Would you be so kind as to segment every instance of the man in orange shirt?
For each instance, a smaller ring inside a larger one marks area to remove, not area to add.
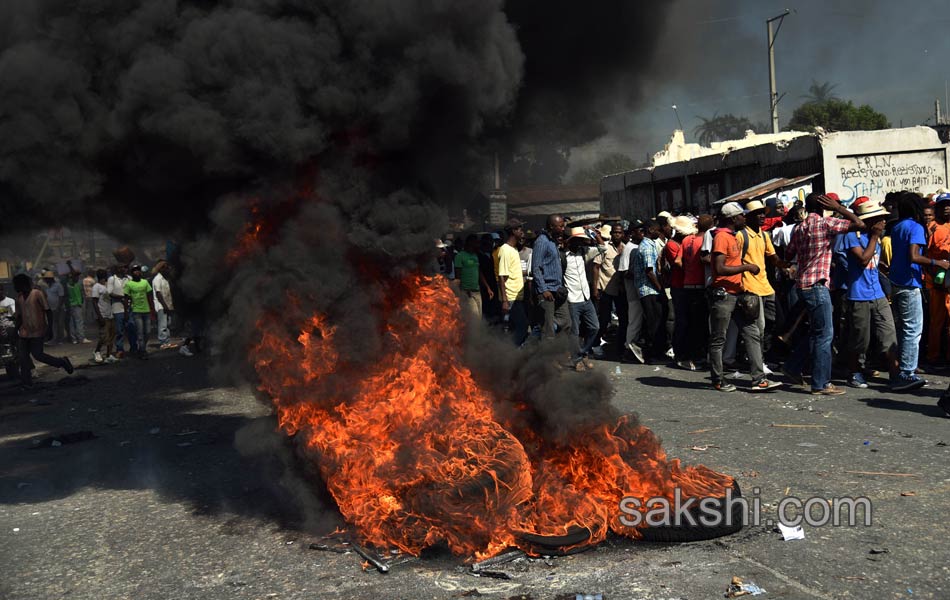
[[[759,298],[753,294],[745,294],[742,302],[755,302],[754,311],[738,310],[740,296],[744,292],[743,273],[757,274],[760,269],[756,264],[743,264],[740,247],[735,232],[745,227],[744,211],[738,203],[730,202],[721,207],[719,222],[720,226],[714,233],[711,258],[713,280],[709,289],[710,315],[710,338],[709,349],[711,377],[714,389],[724,392],[736,391],[736,386],[724,380],[722,358],[728,326],[734,315],[742,333],[750,363],[753,390],[769,390],[781,384],[770,381],[765,377],[760,334],[758,324]]]
[[[927,346],[927,361],[932,364],[938,363],[941,346],[941,339],[950,327],[950,295],[946,286],[946,280],[938,283],[933,276],[935,272],[928,279],[930,288],[929,301],[929,330]],[[950,259],[950,194],[941,194],[936,199],[936,204],[934,209],[935,223],[929,239],[927,250],[927,257],[933,261]],[[948,341],[948,353],[950,353],[950,341]]]

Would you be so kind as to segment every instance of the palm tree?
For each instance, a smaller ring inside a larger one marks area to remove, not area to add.
[[[827,82],[820,84],[815,80],[813,80],[809,88],[809,93],[801,96],[806,100],[806,103],[821,103],[830,100],[836,100],[840,99],[833,93],[834,88],[838,85]]]
[[[745,136],[747,130],[762,132],[762,124],[753,124],[747,117],[738,117],[731,114],[719,115],[717,111],[711,118],[696,116],[703,122],[694,129],[694,134],[701,145],[709,146],[714,142],[741,139]]]

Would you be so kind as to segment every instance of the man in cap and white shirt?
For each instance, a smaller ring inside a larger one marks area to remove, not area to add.
[[[736,386],[724,380],[723,367],[723,352],[728,325],[735,315],[746,345],[754,391],[763,391],[778,387],[779,383],[768,380],[765,375],[758,322],[758,296],[744,292],[743,277],[745,273],[759,274],[760,268],[754,263],[743,264],[740,247],[735,232],[745,227],[744,211],[738,203],[728,202],[721,208],[719,222],[720,226],[715,233],[711,252],[713,280],[710,289],[710,343],[709,347],[711,378],[714,389],[724,392],[736,391]],[[749,309],[749,304],[755,304],[754,311]]]
[[[583,227],[572,227],[567,243],[568,251],[565,259],[564,284],[568,291],[567,301],[572,321],[572,343],[575,349],[572,361],[576,370],[581,371],[593,368],[593,364],[589,358],[595,342],[598,338],[600,328],[596,310],[592,301],[592,296],[588,280],[587,265],[588,250],[592,241]],[[583,327],[584,337],[582,342],[579,338]]]

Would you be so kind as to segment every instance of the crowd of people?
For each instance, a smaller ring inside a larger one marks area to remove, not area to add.
[[[172,340],[172,331],[185,323],[178,323],[173,286],[174,272],[168,261],[160,260],[150,268],[138,264],[118,263],[108,271],[104,269],[89,270],[84,274],[67,261],[68,273],[59,278],[52,270],[42,270],[34,277],[22,272],[13,278],[14,297],[7,297],[5,287],[0,284],[0,333],[16,345],[19,362],[17,371],[23,385],[31,387],[33,380],[34,360],[72,373],[74,368],[68,357],[53,357],[46,353],[45,346],[67,343],[93,344],[86,336],[87,327],[95,327],[98,333],[91,359],[96,364],[115,363],[129,356],[147,360],[149,339],[154,329],[160,351],[178,347]],[[180,345],[179,353],[189,357],[201,349],[201,318],[189,310],[191,331]]]
[[[849,387],[865,389],[877,378],[886,376],[890,392],[909,392],[927,385],[922,374],[947,368],[950,355],[950,276],[950,192],[942,189],[927,198],[913,192],[889,193],[881,204],[861,196],[845,207],[835,193],[813,193],[788,205],[776,198],[723,203],[712,216],[662,213],[650,221],[628,220],[573,227],[560,215],[551,215],[537,236],[514,218],[498,233],[468,235],[462,240],[438,240],[442,272],[454,282],[465,314],[506,330],[519,348],[535,337],[541,342],[568,335],[572,354],[563,367],[581,371],[593,368],[593,359],[613,359],[637,363],[670,363],[686,371],[708,370],[713,390],[733,392],[743,370],[749,373],[752,391],[766,391],[782,385],[807,386],[814,396],[838,396],[846,391],[831,380],[840,377]],[[950,389],[938,403],[950,415]]]

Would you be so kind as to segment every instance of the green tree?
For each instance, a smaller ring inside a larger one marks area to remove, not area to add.
[[[628,171],[636,168],[639,166],[636,161],[626,154],[620,153],[611,153],[603,156],[592,164],[575,172],[571,178],[571,183],[578,184],[587,184],[598,183],[603,176]]]
[[[821,102],[807,102],[795,109],[788,126],[790,130],[801,131],[810,131],[817,127],[821,127],[828,131],[876,130],[890,128],[887,116],[876,111],[868,105],[855,106],[853,102],[833,99]]]
[[[736,116],[729,114],[721,115],[717,113],[710,117],[696,116],[703,122],[694,129],[694,134],[701,145],[709,146],[714,142],[730,140],[744,139],[746,131],[751,130],[757,133],[765,132],[768,128],[762,123],[752,123],[748,118]]]
[[[827,82],[820,84],[815,80],[813,80],[809,88],[809,93],[802,96],[808,103],[822,103],[831,100],[840,100],[833,92],[834,88],[838,85]]]

